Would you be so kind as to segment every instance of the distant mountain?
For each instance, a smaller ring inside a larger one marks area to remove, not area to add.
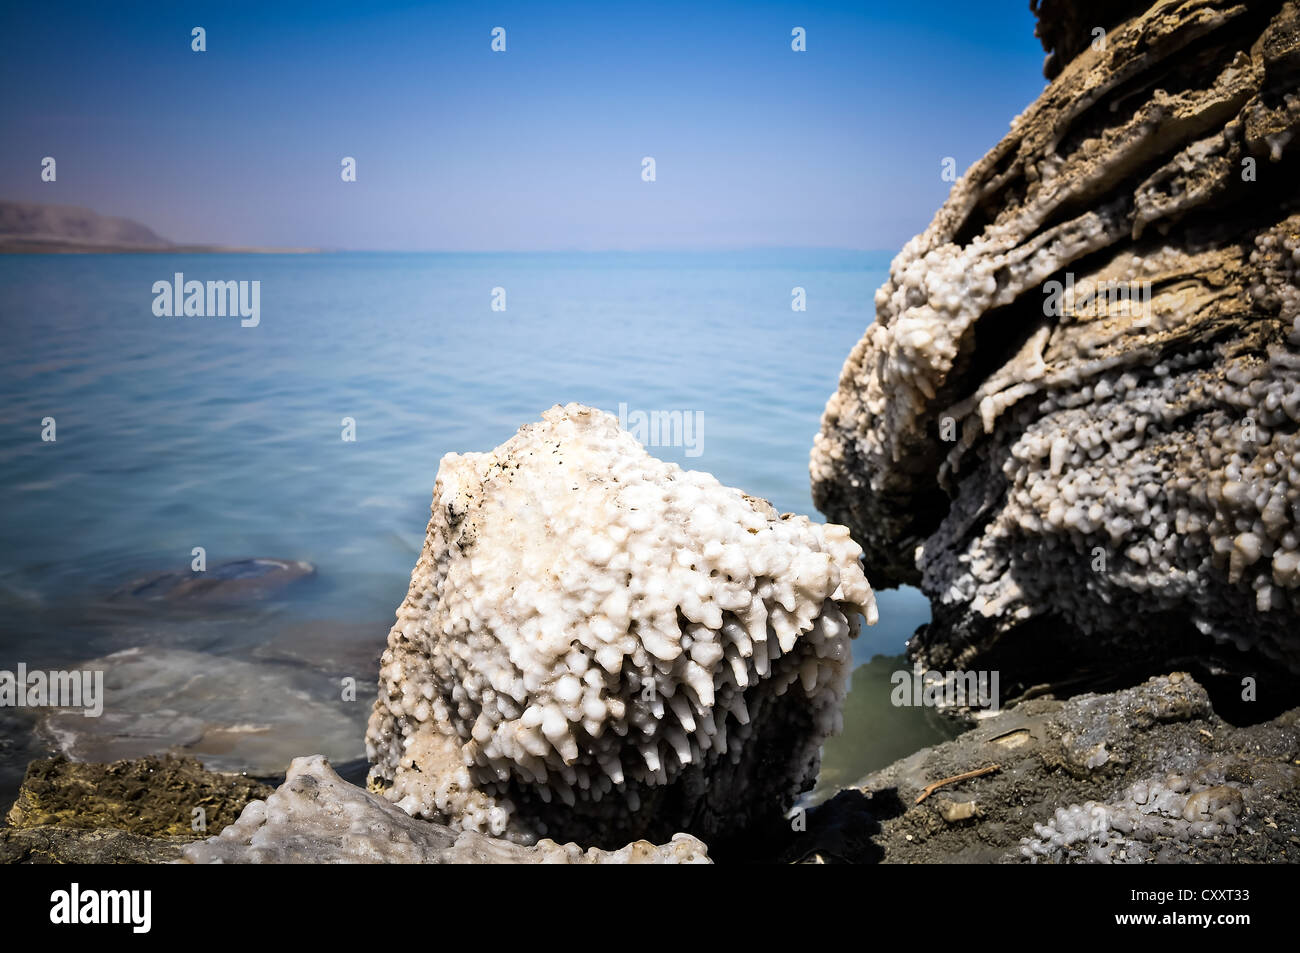
[[[104,216],[85,208],[41,203],[0,200],[0,253],[47,253],[70,252],[86,253],[133,252],[306,252],[314,249],[286,249],[242,248],[205,245],[178,245],[163,238],[147,227],[131,219]]]

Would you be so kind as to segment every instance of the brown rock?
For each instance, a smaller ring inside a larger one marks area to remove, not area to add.
[[[116,829],[147,837],[175,837],[194,840],[217,833],[236,819],[249,801],[267,797],[273,789],[244,775],[209,773],[196,759],[149,757],[105,764],[71,762],[61,758],[35,760],[29,764],[20,792],[6,819],[11,828],[37,828]],[[194,831],[195,809],[202,809],[204,828]]]
[[[1155,2],[1128,18],[1132,3],[1088,5],[1082,14],[1043,0],[1040,31],[1068,64],[1001,142],[960,180],[928,229],[901,251],[876,299],[877,319],[849,357],[812,453],[813,499],[832,521],[848,524],[865,551],[874,584],[918,584],[931,600],[934,621],[913,642],[913,655],[930,668],[1002,668],[1004,687],[1132,665],[1151,671],[1214,655],[1220,667],[1240,675],[1300,669],[1300,142],[1300,7],[1294,2]],[[1103,50],[1078,51],[1090,22],[1114,19]]]

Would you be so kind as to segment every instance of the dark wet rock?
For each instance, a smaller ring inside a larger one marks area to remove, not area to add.
[[[216,833],[235,820],[249,801],[270,795],[272,788],[244,775],[209,772],[194,758],[149,757],[108,763],[78,763],[59,758],[33,760],[29,765],[19,794],[5,819],[12,828],[54,827],[87,829],[113,828],[145,836],[176,836],[194,839]],[[202,828],[195,832],[196,808],[202,811]]]
[[[917,584],[931,601],[933,622],[909,646],[914,657],[931,669],[1001,669],[1005,689],[1129,665],[1135,678],[1192,664],[1242,675],[1300,670],[1300,188],[1300,6],[1294,0],[1158,2],[1125,20],[1128,4],[1041,4],[1042,30],[1068,64],[1001,141],[959,181],[927,230],[904,247],[876,298],[876,321],[850,354],[811,455],[814,502],[832,521],[848,525],[863,547],[874,585]],[[1103,49],[1078,51],[1090,27],[1114,19]]]
[[[150,837],[116,829],[99,829],[91,830],[55,827],[36,827],[19,829],[0,828],[0,864],[144,864],[173,863],[180,859],[182,847],[193,840],[185,837]]]
[[[25,775],[26,767],[32,760],[51,754],[49,747],[42,744],[33,729],[34,721],[31,709],[0,707],[0,809],[15,798]]]
[[[134,580],[111,595],[110,600],[176,604],[200,603],[205,604],[249,601],[265,598],[304,578],[314,575],[315,567],[309,562],[266,558],[253,558],[222,563],[201,572],[160,572]]]
[[[805,832],[784,831],[777,858],[788,861],[909,862],[1256,862],[1300,862],[1300,708],[1254,726],[1234,727],[1214,714],[1203,686],[1181,672],[1110,694],[1085,694],[1063,701],[1042,696],[987,717],[952,741],[920,751],[870,775],[808,813]],[[934,782],[991,768],[996,770],[939,787],[918,804],[917,799]]]
[[[529,847],[474,832],[460,832],[434,822],[414,818],[386,800],[342,780],[322,756],[294,759],[285,782],[267,800],[250,803],[238,821],[211,839],[187,846],[182,858],[189,863],[428,863],[438,864],[557,863],[591,864],[630,863],[708,863],[706,845],[682,833],[660,847],[641,840],[616,850],[583,849],[574,843],[560,845],[547,839]]]
[[[8,827],[0,827],[0,863],[165,863],[179,860],[182,846],[221,831],[254,799],[268,797],[272,788],[245,776],[207,771],[195,759],[152,757],[106,764],[70,762],[61,758],[35,760],[29,764],[19,795],[6,817]]]

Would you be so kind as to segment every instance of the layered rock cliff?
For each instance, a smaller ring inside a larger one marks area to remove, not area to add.
[[[1012,124],[1011,132],[959,181],[927,230],[902,249],[876,299],[876,320],[849,357],[812,452],[814,502],[833,521],[848,525],[864,548],[874,584],[918,584],[931,600],[934,620],[912,643],[913,654],[933,667],[1009,657],[1026,670],[1065,672],[1084,662],[1219,655],[1253,666],[1300,670],[1300,530],[1300,142],[1300,7],[1296,3],[1187,0],[1108,5],[1096,15],[1116,21],[1098,38],[1080,17],[1044,0],[1038,9],[1052,83]]]

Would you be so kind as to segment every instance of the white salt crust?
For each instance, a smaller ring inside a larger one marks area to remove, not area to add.
[[[1250,648],[1294,666],[1298,662],[1281,629],[1241,624],[1241,609],[1292,614],[1300,608],[1300,450],[1300,359],[1277,347],[1266,360],[1240,361],[1226,376],[1216,369],[1213,353],[1190,352],[1154,366],[1155,380],[1143,380],[1132,371],[1110,371],[1071,391],[1050,391],[1009,415],[1017,434],[1000,469],[1008,487],[1003,509],[957,559],[939,549],[923,562],[927,587],[937,588],[937,603],[970,606],[973,612],[1029,617],[1038,595],[1022,592],[1014,579],[1080,579],[1081,586],[1056,588],[1055,603],[1072,618],[1108,620],[1102,592],[1116,588],[1143,596],[1149,609],[1179,609],[1202,631],[1243,650]],[[1219,579],[1249,595],[1239,602],[1225,603]],[[1196,432],[1180,429],[1179,422],[1194,416],[1200,421]],[[1015,540],[1041,540],[1037,547],[1009,545]]]
[[[1112,803],[1087,802],[1057,809],[1048,824],[1034,824],[1035,838],[1021,838],[1020,856],[1033,862],[1142,863],[1167,860],[1185,851],[1192,840],[1235,834],[1245,812],[1243,793],[1239,786],[1223,782],[1223,777],[1195,778],[1172,774],[1132,784]]]
[[[464,829],[527,840],[557,828],[600,840],[653,827],[720,833],[782,810],[816,777],[822,740],[839,728],[858,614],[875,623],[876,605],[847,529],[777,512],[766,502],[721,485],[714,477],[653,458],[609,414],[574,404],[554,407],[492,453],[447,454],[440,463],[427,539],[381,661],[379,696],[366,734],[372,786],[409,813]]]
[[[216,836],[185,847],[181,862],[199,864],[265,863],[432,864],[682,864],[710,863],[704,843],[680,833],[658,846],[641,840],[608,852],[544,839],[530,848],[469,831],[456,833],[443,826],[412,818],[392,804],[342,780],[322,756],[294,758],[284,783],[265,800],[250,801],[237,820]]]

